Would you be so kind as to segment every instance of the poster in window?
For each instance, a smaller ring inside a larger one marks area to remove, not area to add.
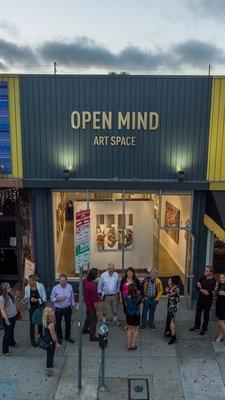
[[[134,249],[134,241],[133,218],[133,214],[126,214],[123,218],[123,214],[96,214],[96,239],[97,247],[98,251],[120,250],[124,247],[126,249]],[[125,218],[125,221],[122,219]]]
[[[166,200],[165,209],[165,226],[168,227],[179,228],[180,222],[180,210],[175,207],[174,205],[167,201]],[[178,244],[179,244],[179,230],[165,230],[170,237]]]

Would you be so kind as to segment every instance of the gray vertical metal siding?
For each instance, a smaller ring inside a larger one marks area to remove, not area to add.
[[[62,170],[67,167],[69,153],[72,157],[75,165],[74,178],[103,178],[172,179],[176,178],[176,169],[181,156],[183,161],[181,167],[185,170],[187,180],[205,180],[206,170],[211,92],[211,77],[166,77],[134,76],[20,76],[20,91],[21,99],[24,178],[36,178],[57,179],[62,177]],[[115,146],[95,146],[91,144],[95,134],[91,129],[76,131],[70,127],[70,115],[73,110],[99,110],[112,111],[114,116],[119,111],[156,111],[159,115],[159,129],[155,132],[124,130],[119,131],[115,128],[110,131],[97,131],[96,135],[113,135],[136,136],[136,146],[132,148]]]

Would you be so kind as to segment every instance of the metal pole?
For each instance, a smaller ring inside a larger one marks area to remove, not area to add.
[[[157,268],[159,268],[159,264],[160,250],[160,240],[161,224],[161,217],[162,201],[162,192],[160,189],[159,196],[159,200],[158,217],[158,235],[157,252]]]
[[[122,195],[122,219],[123,223],[122,232],[122,274],[124,274],[124,265],[125,257],[124,248],[125,232],[125,190],[123,190]]]
[[[105,384],[105,349],[102,349],[101,362],[100,374],[99,381],[98,390],[99,392],[103,392],[107,391],[107,388]]]
[[[211,73],[211,65],[209,65],[208,68],[208,74],[210,77]]]
[[[79,270],[79,310],[78,335],[78,389],[81,390],[82,386],[82,324],[83,314],[82,310],[83,296],[83,268],[82,266]]]
[[[57,71],[57,63],[54,61],[53,65],[54,69],[54,75],[56,75]]]

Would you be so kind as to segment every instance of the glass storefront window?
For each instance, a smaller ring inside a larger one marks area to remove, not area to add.
[[[94,191],[90,190],[85,192],[80,191],[72,192],[53,192],[55,249],[56,276],[63,272],[72,279],[77,276],[74,251],[76,245],[74,231],[74,219],[76,212],[90,208],[90,267],[96,267],[100,270],[106,270],[108,262],[114,262],[117,271],[121,272],[129,266],[134,267],[138,274],[146,273],[146,267],[153,265],[158,267],[160,277],[166,277],[177,274],[184,280],[186,267],[187,231],[191,218],[191,195],[187,193],[178,194],[131,192]]]

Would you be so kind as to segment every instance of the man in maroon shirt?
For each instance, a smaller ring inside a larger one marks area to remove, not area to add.
[[[86,313],[86,317],[83,328],[83,334],[90,334],[90,341],[96,342],[99,340],[96,336],[96,329],[98,317],[98,304],[99,296],[97,288],[97,284],[96,280],[98,276],[98,268],[91,268],[88,273],[87,277],[83,280],[84,301],[87,309]]]

